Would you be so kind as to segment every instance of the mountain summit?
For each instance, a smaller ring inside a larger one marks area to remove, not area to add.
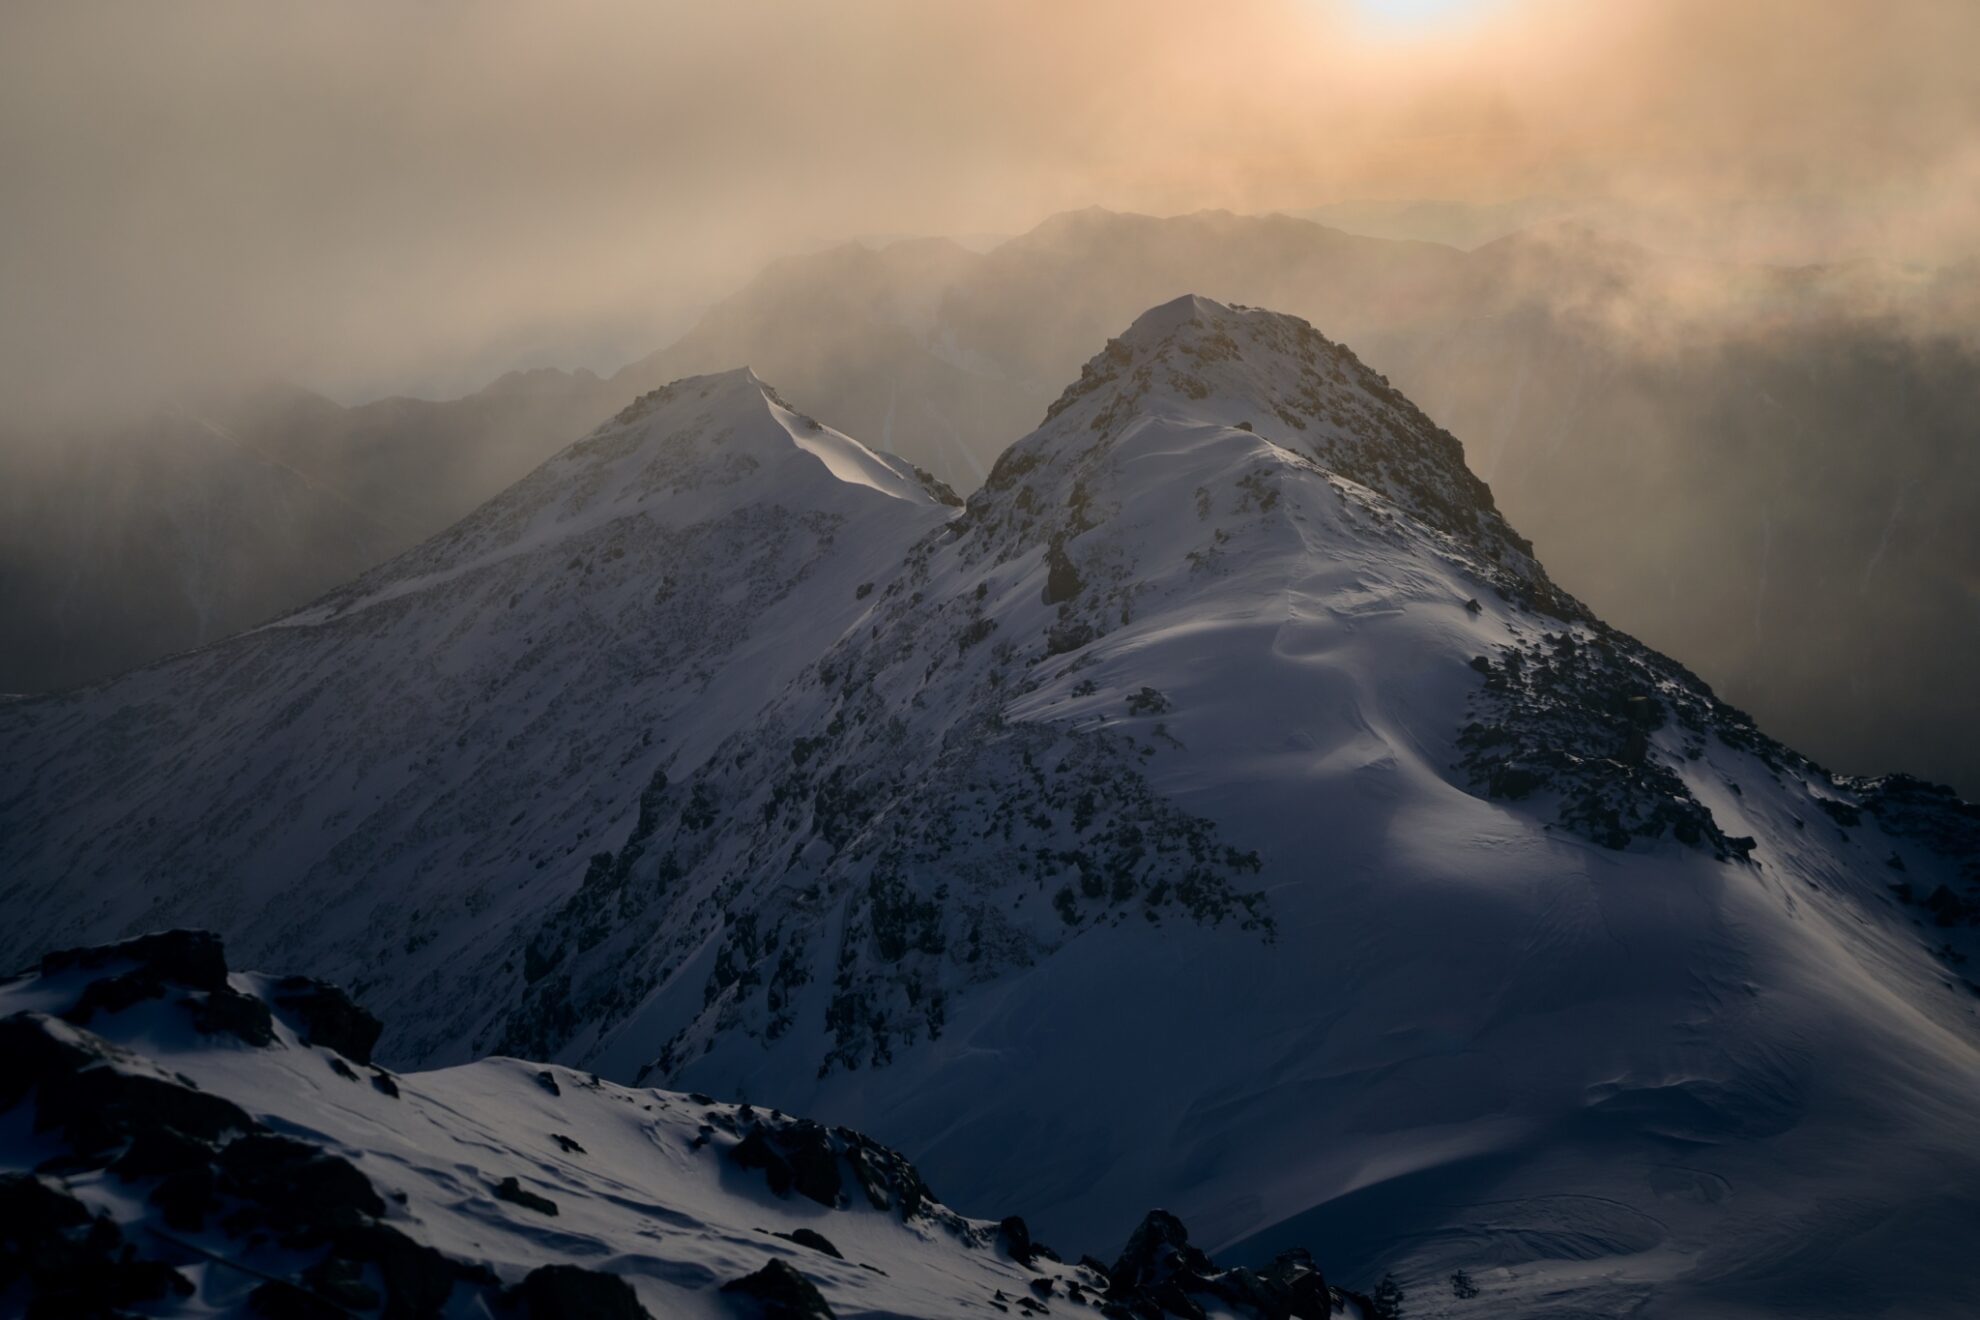
[[[310,966],[359,984],[380,1008],[423,1002],[400,1048],[418,1058],[464,1051],[455,1016],[468,1008],[448,970],[474,960],[553,895],[603,839],[624,833],[639,813],[636,786],[676,757],[696,761],[863,612],[855,588],[889,571],[916,536],[954,515],[948,488],[786,407],[750,371],[682,380],[645,396],[444,533],[298,611],[222,643],[77,693],[9,704],[0,715],[0,866],[13,954],[65,942],[74,932],[142,930],[212,918],[247,948],[305,951]]]
[[[1205,1243],[1255,1260],[1309,1238],[1355,1278],[1392,1270],[1418,1299],[1468,1269],[1485,1302],[1512,1314],[1844,1315],[1980,1299],[1951,1260],[1980,1223],[1969,1101],[1980,1075],[1975,996],[1955,968],[1972,949],[1980,812],[1916,780],[1841,780],[1769,738],[1677,664],[1607,627],[1552,583],[1447,435],[1351,353],[1295,318],[1186,297],[1155,308],[1104,349],[959,511],[911,467],[809,426],[747,375],[686,380],[644,401],[443,536],[286,622],[78,696],[0,709],[7,900],[47,918],[9,931],[9,950],[177,921],[221,926],[254,957],[348,980],[399,1021],[383,1048],[407,1064],[513,1052],[857,1125],[907,1152],[964,1209],[1016,1204],[1059,1241],[1117,1239],[1151,1203],[1179,1209]]]

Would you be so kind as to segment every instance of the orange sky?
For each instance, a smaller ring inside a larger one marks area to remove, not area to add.
[[[133,392],[269,370],[350,392],[486,370],[518,357],[578,361],[637,351],[774,253],[854,233],[1018,231],[1052,211],[1091,204],[1152,211],[1288,209],[1353,197],[1509,198],[1531,193],[1621,199],[1682,244],[1794,261],[1869,252],[1915,261],[1967,255],[1980,207],[1980,4],[1951,0],[1473,0],[1469,16],[1412,25],[1374,22],[1360,0],[856,0],[621,3],[99,3],[6,5],[0,30],[0,390],[70,402],[114,379]]]

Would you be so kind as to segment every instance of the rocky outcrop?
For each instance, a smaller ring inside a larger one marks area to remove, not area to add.
[[[0,984],[13,1001],[90,1006],[91,1028],[33,1008],[0,1016],[0,1117],[35,1133],[31,1168],[13,1151],[0,1153],[0,1311],[36,1316],[242,1312],[280,1320],[361,1315],[417,1318],[459,1313],[638,1320],[650,1314],[629,1279],[567,1260],[501,1271],[461,1250],[459,1237],[424,1240],[432,1213],[377,1176],[408,1158],[405,1144],[385,1158],[320,1135],[323,1103],[285,1079],[273,1091],[287,1107],[279,1115],[253,1112],[137,1048],[180,1037],[188,1058],[223,1058],[218,1077],[303,1062],[303,1077],[324,1078],[333,1101],[367,1061],[379,1024],[338,989],[319,982],[229,975],[219,941],[205,932],[175,931],[105,947],[51,954],[41,971]],[[574,1121],[583,1106],[672,1117],[672,1128],[646,1118],[642,1146],[673,1152],[659,1161],[673,1179],[697,1164],[752,1218],[762,1215],[765,1193],[811,1216],[878,1216],[917,1249],[944,1252],[958,1292],[939,1314],[1046,1314],[1063,1302],[1121,1320],[1220,1313],[1250,1320],[1303,1320],[1332,1314],[1327,1285],[1302,1252],[1261,1271],[1218,1268],[1172,1214],[1152,1211],[1110,1268],[1090,1259],[1068,1266],[1015,1215],[998,1222],[969,1220],[941,1204],[906,1157],[857,1133],[745,1104],[610,1087],[589,1075],[501,1060],[492,1065],[535,1125],[543,1105]],[[690,1228],[696,1191],[675,1206],[627,1197],[619,1180],[594,1201],[550,1165],[540,1178],[509,1175],[473,1186],[454,1163],[437,1172],[449,1198],[471,1207],[474,1224],[556,1249],[601,1215],[627,1217],[636,1236],[650,1220]],[[835,1312],[820,1284],[843,1288],[845,1270],[887,1293],[891,1271],[864,1257],[876,1242],[870,1221],[839,1239],[862,1244],[851,1254],[809,1223],[748,1239],[783,1243],[760,1268],[719,1287],[731,1311],[765,1320],[828,1320]],[[266,1039],[215,1038],[202,1023],[227,996],[261,1007],[269,1027]],[[485,1112],[471,1119],[455,1103],[423,1110],[413,1141],[435,1141],[433,1123],[453,1124],[477,1151],[491,1140]],[[410,1112],[426,1084],[409,1075],[407,1090],[392,1085],[359,1129],[372,1134]],[[552,1130],[541,1139],[574,1162],[590,1158],[585,1142]],[[478,1109],[500,1091],[486,1082],[469,1090]],[[926,1301],[885,1304],[888,1313],[920,1313]],[[994,1283],[965,1285],[973,1269]],[[557,1190],[563,1206],[529,1184]],[[695,1134],[676,1146],[669,1130]]]

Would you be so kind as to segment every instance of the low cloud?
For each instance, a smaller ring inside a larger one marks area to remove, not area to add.
[[[1015,232],[1055,210],[1092,204],[1148,211],[1292,209],[1348,197],[1573,197],[1646,241],[1743,260],[1811,261],[1861,257],[1916,265],[1965,260],[1980,203],[1980,85],[1967,67],[1980,42],[1980,7],[1933,0],[1707,3],[1703,0],[1481,0],[1473,17],[1412,29],[1369,24],[1352,1],[1289,0],[1209,6],[1161,0],[677,4],[105,3],[8,5],[0,23],[0,380],[16,425],[140,403],[171,392],[273,373],[355,397],[401,388],[445,393],[526,361],[609,367],[656,344],[775,253],[854,234]]]

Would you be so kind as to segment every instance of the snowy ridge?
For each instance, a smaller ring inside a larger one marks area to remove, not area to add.
[[[0,1308],[50,1316],[130,1306],[151,1314],[606,1317],[794,1317],[1147,1314],[1150,1304],[1244,1320],[1362,1316],[1367,1300],[1333,1293],[1303,1251],[1262,1272],[1216,1269],[1170,1215],[1152,1213],[1114,1265],[1063,1262],[1017,1219],[969,1221],[937,1202],[907,1160],[858,1134],[698,1095],[621,1088],[584,1072],[500,1058],[433,1072],[394,1074],[370,1062],[379,1022],[320,981],[228,973],[215,938],[175,931],[117,946],[52,954],[37,972],[0,983],[0,1030],[11,1064],[0,1095]]]
[[[1483,1294],[1532,1315],[1789,1297],[1809,1314],[1887,1289],[1886,1252],[1930,1259],[1947,1223],[1976,1223],[1972,1197],[1897,1192],[1975,1159],[1954,1098],[1976,1073],[1973,995],[1928,954],[1888,883],[1897,856],[1920,897],[1974,885],[1970,808],[1933,798],[1921,830],[1760,735],[1680,668],[1601,625],[1553,588],[1444,436],[1347,354],[1293,319],[1187,299],[1154,312],[1096,359],[1039,431],[1014,446],[959,520],[923,538],[870,617],[692,775],[650,783],[640,826],[522,951],[527,998],[497,1040],[631,1075],[754,1095],[885,1129],[969,1201],[1027,1203],[1054,1233],[1123,1223],[1153,1194],[1184,1204],[1209,1237],[1261,1252],[1303,1235],[1365,1243],[1367,1267],[1394,1262],[1418,1295],[1471,1259],[1500,1261]]]
[[[263,958],[304,957],[313,971],[346,979],[388,1012],[407,996],[425,1006],[397,1047],[415,1057],[470,1048],[454,1013],[475,1010],[471,953],[580,880],[588,851],[637,816],[639,787],[658,767],[699,758],[865,609],[855,587],[888,572],[910,542],[951,515],[946,488],[784,408],[751,372],[686,379],[650,394],[450,530],[295,614],[232,640],[76,694],[8,704],[0,736],[0,898],[14,917],[5,944],[19,958],[87,932],[105,937],[205,919]]]
[[[1295,318],[1186,298],[1154,310],[1103,351],[959,514],[910,469],[820,434],[738,373],[663,390],[448,533],[299,618],[77,699],[2,707],[1,890],[18,952],[181,921],[220,925],[254,957],[344,979],[393,1019],[387,1056],[428,1065],[495,1051],[771,1105],[884,1137],[969,1212],[1018,1205],[1048,1238],[1115,1240],[1153,1203],[1177,1209],[1204,1243],[1256,1264],[1309,1239],[1358,1279],[1395,1271],[1416,1314],[1838,1316],[1980,1307],[1971,1276],[1947,1264],[1980,1224],[1970,1098],[1980,1081],[1980,1002],[1959,967],[1980,947],[1980,816],[1913,780],[1842,781],[1766,737],[1678,665],[1606,627],[1553,585],[1446,435],[1351,354]]]

